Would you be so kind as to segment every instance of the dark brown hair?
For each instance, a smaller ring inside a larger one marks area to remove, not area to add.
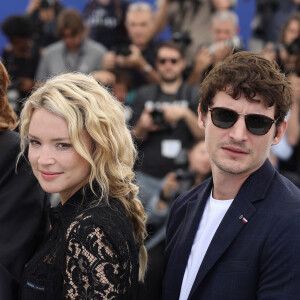
[[[262,98],[263,102],[266,107],[270,107],[275,106],[275,119],[278,119],[277,126],[282,123],[292,103],[292,90],[289,82],[285,75],[281,73],[276,62],[272,62],[264,58],[258,54],[242,51],[228,57],[220,64],[211,70],[203,82],[200,91],[200,105],[201,113],[205,116],[208,111],[208,107],[212,105],[214,96],[220,91],[224,91],[233,98],[238,100],[242,94],[251,102],[256,102],[255,97],[259,94]]]
[[[57,21],[57,31],[60,37],[62,37],[64,33],[65,30],[68,29],[71,31],[72,35],[75,35],[84,32],[85,26],[84,27],[84,22],[79,12],[75,9],[70,8],[68,9],[63,9],[58,16]]]
[[[299,31],[297,39],[298,38],[300,38],[300,12],[297,12],[290,15],[290,16],[284,24],[282,28],[281,28],[279,40],[280,43],[284,44],[285,36],[287,28],[292,21],[294,21],[298,22],[299,27]]]
[[[157,55],[159,51],[161,48],[167,48],[175,50],[179,53],[181,58],[183,57],[183,51],[181,47],[176,43],[172,41],[167,41],[159,43],[158,47],[157,47],[156,51]]]
[[[9,130],[15,129],[18,124],[16,115],[9,103],[7,97],[7,88],[10,82],[9,77],[7,71],[4,66],[0,60],[0,132],[3,132]]]

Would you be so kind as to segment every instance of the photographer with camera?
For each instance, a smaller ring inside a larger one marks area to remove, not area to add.
[[[187,80],[190,84],[200,84],[203,80],[205,76],[211,69],[230,55],[234,52],[242,51],[243,47],[242,39],[238,36],[239,28],[239,22],[237,14],[232,11],[227,10],[223,10],[214,13],[212,17],[211,22],[210,31],[213,38],[213,43],[209,45],[200,47],[195,57],[193,66],[189,73],[189,76]]]
[[[300,1],[298,0],[287,0],[283,1],[277,0],[257,0],[255,13],[251,24],[252,34],[251,38],[249,42],[249,48],[251,52],[255,52],[257,53],[263,50],[267,43],[271,42],[273,43],[278,41],[281,29],[284,24],[288,19],[291,14],[299,11],[300,7],[299,5]]]
[[[300,58],[300,13],[298,12],[292,14],[285,23],[282,28],[280,37],[278,43],[268,43],[264,49],[261,53],[264,57],[270,60],[275,60],[279,65],[282,71],[287,74],[295,72],[296,73],[300,73],[300,64],[299,66]]]
[[[116,44],[106,56],[105,60],[106,66],[110,69],[118,68],[129,72],[133,80],[133,89],[149,83],[153,83],[158,81],[158,75],[155,69],[155,53],[158,45],[158,41],[152,38],[153,16],[152,6],[146,2],[138,1],[129,5],[126,13],[125,24],[129,39]]]
[[[186,59],[188,68],[192,65],[194,56],[195,56],[200,45],[211,42],[211,38],[209,28],[212,14],[216,11],[228,9],[235,5],[236,0],[161,0],[159,3],[154,24],[154,34],[158,34],[168,25],[170,25],[173,41],[180,39],[179,44],[183,46],[184,54],[184,58]]]
[[[133,112],[133,116],[130,121],[132,128],[133,134],[138,144],[139,150],[141,157],[140,163],[136,166],[137,174],[137,179],[140,184],[140,198],[146,207],[150,199],[153,195],[153,191],[159,188],[163,178],[169,172],[179,167],[178,163],[187,146],[193,139],[197,139],[203,137],[203,131],[198,129],[196,112],[198,104],[198,99],[199,87],[189,85],[183,81],[182,73],[185,68],[185,63],[180,48],[176,44],[169,42],[165,42],[160,45],[157,51],[156,67],[160,76],[160,83],[144,86],[137,90],[136,97],[132,108]],[[181,162],[181,164],[186,165],[186,161]]]

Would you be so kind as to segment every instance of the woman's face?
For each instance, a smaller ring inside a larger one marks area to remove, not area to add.
[[[188,154],[190,169],[196,172],[201,175],[206,175],[210,173],[211,172],[211,168],[210,159],[208,153],[206,149],[206,146],[204,141],[197,143],[189,152]]]
[[[34,110],[30,123],[28,136],[30,141],[29,146],[29,159],[34,173],[44,191],[51,193],[60,193],[62,203],[64,203],[77,191],[87,183],[90,173],[90,165],[83,157],[78,154],[72,144],[68,131],[67,122],[62,118],[42,108]],[[83,138],[86,147],[91,154],[92,151],[92,142],[90,136],[84,131]]]
[[[287,26],[286,31],[285,29],[284,40],[284,44],[287,45],[291,44],[293,41],[299,37],[300,27],[299,29],[300,25],[299,22],[295,20],[291,20]]]

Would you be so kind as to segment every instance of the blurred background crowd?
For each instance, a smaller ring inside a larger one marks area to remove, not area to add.
[[[204,142],[204,134],[197,124],[198,93],[202,81],[210,70],[232,53],[243,50],[261,53],[265,58],[277,62],[282,70],[290,79],[293,89],[293,105],[288,117],[288,127],[285,138],[279,145],[273,147],[269,159],[279,171],[300,187],[300,11],[300,0],[156,0],[146,2],[123,0],[98,0],[74,1],[43,0],[18,1],[17,13],[2,9],[1,30],[1,60],[7,69],[11,80],[8,90],[8,100],[18,115],[22,105],[34,87],[41,85],[46,78],[65,72],[76,72],[91,73],[99,82],[107,87],[124,106],[124,112],[140,153],[136,165],[136,175],[140,190],[140,197],[149,216],[147,246],[149,254],[149,269],[144,286],[140,285],[140,299],[160,299],[161,289],[161,270],[164,245],[165,224],[169,208],[176,196],[201,182],[211,175],[210,164]],[[12,5],[1,3],[6,6],[11,9]],[[247,10],[241,12],[243,5]]]

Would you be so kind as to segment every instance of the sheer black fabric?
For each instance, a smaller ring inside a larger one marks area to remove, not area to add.
[[[73,299],[77,300],[86,299],[136,299],[136,289],[138,278],[138,248],[133,238],[132,229],[123,207],[120,202],[111,198],[108,205],[103,203],[99,206],[92,208],[88,208],[88,204],[95,197],[89,188],[84,191],[80,190],[74,195],[62,206],[58,206],[51,211],[51,220],[52,228],[48,239],[25,267],[22,284],[20,299],[30,300],[41,299]]]

